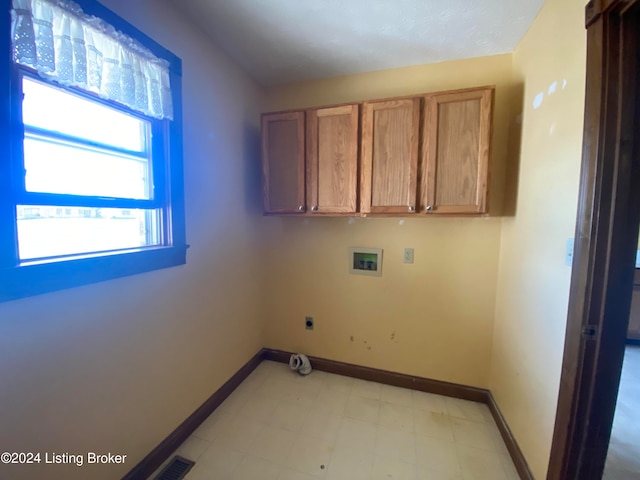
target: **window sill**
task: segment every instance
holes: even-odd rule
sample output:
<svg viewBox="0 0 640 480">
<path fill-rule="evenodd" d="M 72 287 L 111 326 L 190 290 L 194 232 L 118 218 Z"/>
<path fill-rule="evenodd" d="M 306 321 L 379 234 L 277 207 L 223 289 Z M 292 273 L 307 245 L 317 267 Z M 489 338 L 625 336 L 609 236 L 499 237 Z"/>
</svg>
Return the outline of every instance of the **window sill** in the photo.
<svg viewBox="0 0 640 480">
<path fill-rule="evenodd" d="M 144 249 L 91 256 L 84 256 L 59 261 L 29 262 L 17 267 L 0 269 L 0 302 L 3 302 L 104 281 L 170 267 L 186 264 L 187 245 Z"/>
</svg>

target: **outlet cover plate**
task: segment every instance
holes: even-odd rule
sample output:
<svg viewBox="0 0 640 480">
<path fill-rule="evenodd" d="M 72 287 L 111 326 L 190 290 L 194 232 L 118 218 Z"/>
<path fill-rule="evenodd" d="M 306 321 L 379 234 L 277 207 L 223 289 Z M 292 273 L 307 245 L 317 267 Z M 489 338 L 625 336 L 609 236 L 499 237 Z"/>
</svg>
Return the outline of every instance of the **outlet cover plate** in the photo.
<svg viewBox="0 0 640 480">
<path fill-rule="evenodd" d="M 404 251 L 403 262 L 407 264 L 413 264 L 414 262 L 414 249 L 412 248 L 405 248 Z"/>
</svg>

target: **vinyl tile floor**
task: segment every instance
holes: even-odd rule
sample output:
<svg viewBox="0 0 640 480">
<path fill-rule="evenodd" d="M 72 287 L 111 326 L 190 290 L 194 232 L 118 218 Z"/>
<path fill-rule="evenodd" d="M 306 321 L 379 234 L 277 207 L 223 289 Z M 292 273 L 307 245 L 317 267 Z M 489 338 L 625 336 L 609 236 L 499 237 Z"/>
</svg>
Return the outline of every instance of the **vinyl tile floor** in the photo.
<svg viewBox="0 0 640 480">
<path fill-rule="evenodd" d="M 625 353 L 612 431 L 603 480 L 636 480 L 640 478 L 640 346 L 627 346 Z"/>
<path fill-rule="evenodd" d="M 355 379 L 314 370 L 310 375 L 302 377 L 284 364 L 264 361 L 174 453 L 197 462 L 184 480 L 514 480 L 519 478 L 488 408 L 482 404 Z"/>
</svg>

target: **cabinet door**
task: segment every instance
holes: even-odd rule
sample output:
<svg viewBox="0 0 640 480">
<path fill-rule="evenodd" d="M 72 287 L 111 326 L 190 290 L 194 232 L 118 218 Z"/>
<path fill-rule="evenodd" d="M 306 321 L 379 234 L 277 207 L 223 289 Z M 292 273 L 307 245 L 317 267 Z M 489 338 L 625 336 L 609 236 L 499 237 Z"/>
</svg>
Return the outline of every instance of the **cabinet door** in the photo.
<svg viewBox="0 0 640 480">
<path fill-rule="evenodd" d="M 636 268 L 635 273 L 634 284 L 632 298 L 627 338 L 634 340 L 640 340 L 640 270 Z"/>
<path fill-rule="evenodd" d="M 356 213 L 358 144 L 358 105 L 348 105 L 339 107 L 316 109 L 307 112 L 307 204 L 313 213 Z"/>
<path fill-rule="evenodd" d="M 493 99 L 493 88 L 484 88 L 471 91 L 457 92 L 430 95 L 425 98 L 425 117 L 423 138 L 422 185 L 421 205 L 426 212 L 445 213 L 485 213 L 487 208 L 487 198 Z"/>
<path fill-rule="evenodd" d="M 305 209 L 305 169 L 304 146 L 304 112 L 266 114 L 262 116 L 262 147 L 264 202 L 265 213 L 303 213 Z"/>
<path fill-rule="evenodd" d="M 363 112 L 361 190 L 361 212 L 366 213 L 410 213 L 416 211 L 417 189 L 418 140 L 419 132 L 420 98 L 363 103 Z"/>
</svg>

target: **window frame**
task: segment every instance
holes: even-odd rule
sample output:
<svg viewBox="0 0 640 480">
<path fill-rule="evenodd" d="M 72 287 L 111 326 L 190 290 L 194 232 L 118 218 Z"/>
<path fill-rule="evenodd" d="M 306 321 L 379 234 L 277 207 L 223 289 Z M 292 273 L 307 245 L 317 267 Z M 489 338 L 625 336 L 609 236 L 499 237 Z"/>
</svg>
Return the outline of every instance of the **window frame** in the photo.
<svg viewBox="0 0 640 480">
<path fill-rule="evenodd" d="M 0 302 L 7 301 L 175 266 L 185 264 L 187 248 L 185 226 L 182 146 L 182 64 L 179 58 L 133 26 L 95 0 L 75 0 L 86 14 L 101 18 L 116 29 L 133 38 L 157 56 L 168 61 L 173 103 L 173 120 L 160 120 L 135 113 L 127 107 L 100 98 L 90 93 L 49 82 L 53 85 L 145 119 L 151 123 L 152 176 L 154 187 L 153 200 L 112 200 L 99 197 L 52 194 L 24 193 L 24 171 L 17 167 L 22 165 L 24 126 L 22 120 L 22 75 L 28 75 L 42 81 L 32 69 L 13 63 L 11 40 L 11 4 L 1 13 L 0 46 L 4 59 L 0 63 L 0 145 L 3 145 L 0 160 Z M 34 204 L 40 194 L 46 205 L 56 196 L 64 203 L 55 206 L 81 206 L 119 208 L 124 205 L 134 208 L 160 208 L 162 212 L 160 229 L 161 245 L 106 252 L 68 256 L 56 259 L 32 260 L 20 261 L 18 251 L 16 206 L 29 197 L 27 204 Z"/>
</svg>

